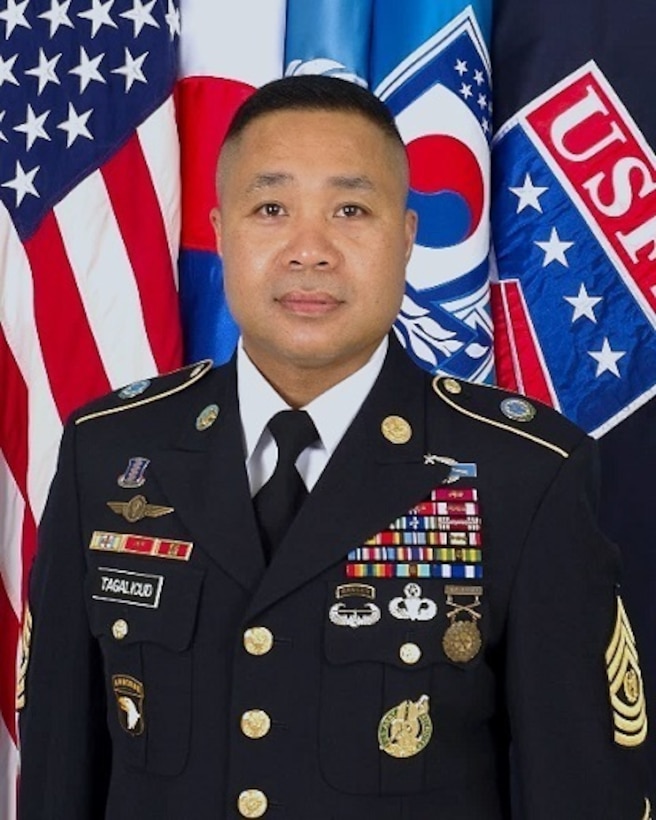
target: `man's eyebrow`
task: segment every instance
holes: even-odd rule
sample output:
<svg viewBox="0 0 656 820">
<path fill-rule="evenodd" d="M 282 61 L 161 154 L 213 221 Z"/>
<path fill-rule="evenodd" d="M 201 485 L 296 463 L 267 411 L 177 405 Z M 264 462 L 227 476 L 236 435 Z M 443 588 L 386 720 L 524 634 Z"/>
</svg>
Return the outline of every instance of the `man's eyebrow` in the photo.
<svg viewBox="0 0 656 820">
<path fill-rule="evenodd" d="M 346 175 L 331 176 L 328 181 L 331 186 L 342 189 L 349 190 L 354 190 L 371 191 L 375 190 L 375 186 L 372 180 L 367 175 L 358 175 L 354 176 Z"/>
<path fill-rule="evenodd" d="M 293 175 L 283 172 L 265 172 L 257 175 L 248 185 L 247 192 L 252 192 L 277 186 L 287 184 L 293 181 Z"/>
</svg>

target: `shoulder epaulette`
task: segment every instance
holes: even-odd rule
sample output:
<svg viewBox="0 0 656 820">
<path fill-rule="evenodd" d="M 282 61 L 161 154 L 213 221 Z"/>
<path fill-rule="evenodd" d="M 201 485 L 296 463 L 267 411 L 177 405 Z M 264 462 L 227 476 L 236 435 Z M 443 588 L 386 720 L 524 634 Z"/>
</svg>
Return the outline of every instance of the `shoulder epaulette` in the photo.
<svg viewBox="0 0 656 820">
<path fill-rule="evenodd" d="M 538 402 L 530 401 L 523 396 L 491 386 L 471 383 L 450 377 L 436 376 L 432 383 L 433 390 L 441 400 L 458 412 L 482 423 L 507 431 L 544 447 L 566 458 L 585 434 L 581 429 L 552 408 Z"/>
<path fill-rule="evenodd" d="M 113 392 L 93 403 L 89 407 L 89 412 L 85 412 L 74 421 L 76 425 L 97 418 L 125 411 L 154 402 L 184 390 L 202 378 L 212 368 L 213 363 L 210 358 L 151 379 L 137 381 L 127 385 Z"/>
</svg>

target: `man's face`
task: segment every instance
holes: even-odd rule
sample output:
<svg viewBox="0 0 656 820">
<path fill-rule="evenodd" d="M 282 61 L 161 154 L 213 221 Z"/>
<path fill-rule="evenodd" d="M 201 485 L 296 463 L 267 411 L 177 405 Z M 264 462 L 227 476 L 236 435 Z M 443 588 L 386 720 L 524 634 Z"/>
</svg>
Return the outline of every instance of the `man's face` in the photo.
<svg viewBox="0 0 656 820">
<path fill-rule="evenodd" d="M 342 378 L 363 365 L 393 323 L 403 295 L 405 270 L 415 235 L 415 215 L 405 209 L 407 179 L 403 149 L 363 116 L 351 112 L 283 111 L 264 115 L 254 120 L 222 157 L 220 186 L 221 210 L 212 214 L 224 267 L 225 290 L 230 308 L 240 328 L 246 352 L 265 375 L 284 372 L 285 368 L 334 370 Z"/>
</svg>

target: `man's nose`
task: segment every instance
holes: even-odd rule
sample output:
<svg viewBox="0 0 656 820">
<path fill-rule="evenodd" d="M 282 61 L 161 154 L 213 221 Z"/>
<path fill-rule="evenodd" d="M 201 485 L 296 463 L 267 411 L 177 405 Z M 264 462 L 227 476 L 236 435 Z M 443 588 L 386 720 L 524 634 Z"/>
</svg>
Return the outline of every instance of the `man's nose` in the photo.
<svg viewBox="0 0 656 820">
<path fill-rule="evenodd" d="M 292 229 L 285 251 L 287 266 L 296 269 L 310 268 L 314 269 L 329 270 L 333 268 L 337 262 L 338 254 L 331 237 L 329 225 L 321 218 L 305 218 L 297 220 Z"/>
</svg>

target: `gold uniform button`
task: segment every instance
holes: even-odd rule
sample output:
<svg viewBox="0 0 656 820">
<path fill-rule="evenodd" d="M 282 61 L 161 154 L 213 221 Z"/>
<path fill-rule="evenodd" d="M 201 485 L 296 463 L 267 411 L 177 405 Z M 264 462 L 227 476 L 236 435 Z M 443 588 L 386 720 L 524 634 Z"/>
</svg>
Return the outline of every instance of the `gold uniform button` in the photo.
<svg viewBox="0 0 656 820">
<path fill-rule="evenodd" d="M 113 624 L 111 629 L 113 637 L 117 640 L 121 640 L 127 636 L 129 630 L 128 623 L 123 619 L 117 619 Z"/>
<path fill-rule="evenodd" d="M 412 665 L 418 662 L 421 658 L 422 652 L 419 646 L 413 643 L 405 643 L 400 647 L 399 654 L 402 661 L 408 665 Z"/>
<path fill-rule="evenodd" d="M 242 733 L 246 736 L 253 739 L 258 739 L 267 735 L 271 727 L 271 720 L 268 714 L 262 710 L 256 709 L 244 712 L 240 722 Z"/>
<path fill-rule="evenodd" d="M 454 395 L 461 394 L 462 388 L 459 382 L 452 378 L 446 378 L 443 383 L 444 388 L 450 393 Z"/>
<path fill-rule="evenodd" d="M 249 789 L 242 792 L 238 798 L 238 810 L 242 817 L 249 818 L 260 818 L 266 813 L 268 806 L 268 800 L 265 794 L 261 790 L 255 789 Z"/>
<path fill-rule="evenodd" d="M 249 654 L 258 656 L 266 654 L 273 648 L 273 634 L 267 627 L 253 627 L 248 629 L 244 632 L 243 639 L 244 647 Z"/>
</svg>

